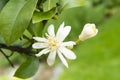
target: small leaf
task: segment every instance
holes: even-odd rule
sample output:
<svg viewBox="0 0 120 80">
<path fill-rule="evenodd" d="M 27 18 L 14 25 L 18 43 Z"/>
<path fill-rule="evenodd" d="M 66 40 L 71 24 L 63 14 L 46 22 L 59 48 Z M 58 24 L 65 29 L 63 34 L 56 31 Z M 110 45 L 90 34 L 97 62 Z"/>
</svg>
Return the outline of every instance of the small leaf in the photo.
<svg viewBox="0 0 120 80">
<path fill-rule="evenodd" d="M 35 57 L 31 56 L 32 57 L 28 57 L 28 60 L 27 58 L 26 62 L 23 63 L 17 70 L 14 75 L 16 77 L 23 78 L 24 79 L 32 77 L 37 71 L 39 67 L 39 59 Z"/>
<path fill-rule="evenodd" d="M 79 7 L 84 5 L 84 0 L 60 0 L 60 4 L 62 9 L 66 9 L 75 7 Z"/>
<path fill-rule="evenodd" d="M 33 23 L 37 23 L 43 20 L 47 20 L 52 18 L 55 14 L 56 12 L 56 8 L 55 7 L 50 10 L 46 12 L 40 12 L 36 11 L 34 12 L 32 21 Z"/>
<path fill-rule="evenodd" d="M 14 42 L 21 37 L 21 36 L 29 24 L 30 21 L 32 16 L 38 0 L 10 0 L 3 9 L 0 14 L 0 32 L 5 41 L 8 45 Z"/>
<path fill-rule="evenodd" d="M 56 3 L 59 3 L 59 0 L 46 0 L 43 4 L 43 10 L 46 11 L 47 11 L 55 7 L 56 7 Z"/>
<path fill-rule="evenodd" d="M 33 36 L 41 36 L 42 35 L 42 31 L 44 27 L 43 26 L 42 22 L 41 22 L 34 24 L 32 23 L 29 25 L 28 30 Z"/>
</svg>

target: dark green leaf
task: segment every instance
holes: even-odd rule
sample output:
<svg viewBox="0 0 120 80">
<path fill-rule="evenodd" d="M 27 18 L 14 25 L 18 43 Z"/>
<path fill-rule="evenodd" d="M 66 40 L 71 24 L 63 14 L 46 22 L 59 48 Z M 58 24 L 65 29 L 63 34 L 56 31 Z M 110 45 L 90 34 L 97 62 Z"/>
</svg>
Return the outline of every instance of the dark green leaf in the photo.
<svg viewBox="0 0 120 80">
<path fill-rule="evenodd" d="M 9 0 L 0 0 L 0 12 L 4 6 L 8 1 Z"/>
<path fill-rule="evenodd" d="M 32 22 L 35 23 L 37 23 L 43 20 L 47 20 L 52 18 L 55 14 L 56 12 L 56 8 L 55 7 L 50 10 L 46 12 L 41 12 L 35 11 L 34 13 Z"/>
<path fill-rule="evenodd" d="M 20 37 L 23 33 L 29 24 L 30 21 L 36 5 L 37 4 L 37 0 L 10 0 L 7 4 L 3 9 L 0 14 L 0 32 L 2 36 L 7 44 L 10 44 L 14 42 L 18 39 L 20 38 Z"/>
<path fill-rule="evenodd" d="M 27 58 L 26 62 L 23 63 L 17 70 L 14 75 L 16 77 L 23 78 L 24 79 L 32 77 L 37 71 L 39 67 L 39 59 L 35 57 L 31 56 L 32 57 L 28 57 L 28 60 Z"/>
</svg>

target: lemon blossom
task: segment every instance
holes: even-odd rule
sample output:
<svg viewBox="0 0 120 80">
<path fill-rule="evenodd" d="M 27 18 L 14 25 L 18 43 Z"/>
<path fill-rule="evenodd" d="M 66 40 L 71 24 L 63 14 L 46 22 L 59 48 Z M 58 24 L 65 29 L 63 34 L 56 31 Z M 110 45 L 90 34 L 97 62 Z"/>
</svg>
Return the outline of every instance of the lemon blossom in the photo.
<svg viewBox="0 0 120 80">
<path fill-rule="evenodd" d="M 79 40 L 83 41 L 89 38 L 94 37 L 98 32 L 98 28 L 97 30 L 95 24 L 92 24 L 88 23 L 87 25 L 86 23 L 80 35 L 79 36 Z"/>
<path fill-rule="evenodd" d="M 32 46 L 33 48 L 38 49 L 43 49 L 37 54 L 35 55 L 37 56 L 41 56 L 41 55 L 49 53 L 47 60 L 48 65 L 51 65 L 49 66 L 53 65 L 56 57 L 56 55 L 58 55 L 63 64 L 67 67 L 68 67 L 68 64 L 65 58 L 73 60 L 74 59 L 76 59 L 76 55 L 74 54 L 75 53 L 66 47 L 73 47 L 76 43 L 72 41 L 64 42 L 63 42 L 66 37 L 67 37 L 70 32 L 71 28 L 70 26 L 65 26 L 64 28 L 64 21 L 60 26 L 56 34 L 56 36 L 54 30 L 54 25 L 50 25 L 48 28 L 48 33 L 45 34 L 45 38 L 39 37 L 34 37 L 32 38 L 38 42 L 35 42 Z"/>
</svg>

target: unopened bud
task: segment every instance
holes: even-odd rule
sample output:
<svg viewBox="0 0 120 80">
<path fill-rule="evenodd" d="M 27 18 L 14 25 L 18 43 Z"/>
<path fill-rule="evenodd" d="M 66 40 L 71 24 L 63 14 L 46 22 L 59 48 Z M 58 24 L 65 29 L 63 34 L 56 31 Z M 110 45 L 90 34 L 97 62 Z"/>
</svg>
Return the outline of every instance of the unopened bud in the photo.
<svg viewBox="0 0 120 80">
<path fill-rule="evenodd" d="M 92 24 L 88 23 L 87 25 L 86 23 L 80 35 L 79 36 L 79 40 L 83 41 L 89 38 L 94 37 L 98 32 L 98 28 L 97 30 L 95 24 Z"/>
</svg>

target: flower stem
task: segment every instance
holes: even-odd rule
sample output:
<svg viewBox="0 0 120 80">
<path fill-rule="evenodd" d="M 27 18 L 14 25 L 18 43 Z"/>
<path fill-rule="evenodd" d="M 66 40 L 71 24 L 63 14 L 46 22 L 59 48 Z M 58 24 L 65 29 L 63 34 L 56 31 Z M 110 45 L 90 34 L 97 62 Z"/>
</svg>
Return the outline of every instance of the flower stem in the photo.
<svg viewBox="0 0 120 80">
<path fill-rule="evenodd" d="M 79 39 L 76 40 L 76 45 L 80 43 L 82 41 Z"/>
</svg>

